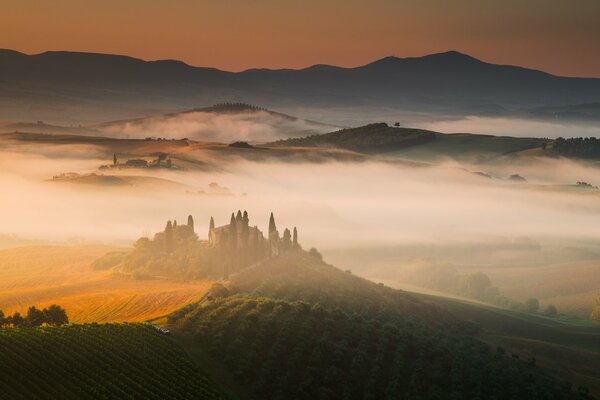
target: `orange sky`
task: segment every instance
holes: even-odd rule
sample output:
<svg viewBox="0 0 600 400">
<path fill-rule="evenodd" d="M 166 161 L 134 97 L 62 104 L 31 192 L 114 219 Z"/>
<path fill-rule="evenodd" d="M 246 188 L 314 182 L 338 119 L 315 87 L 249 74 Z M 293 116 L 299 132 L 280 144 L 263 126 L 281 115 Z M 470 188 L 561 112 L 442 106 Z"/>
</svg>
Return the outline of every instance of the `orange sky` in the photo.
<svg viewBox="0 0 600 400">
<path fill-rule="evenodd" d="M 56 0 L 0 0 L 0 47 L 33 53 L 49 50 L 67 50 L 125 54 L 146 59 L 180 59 L 190 64 L 237 71 L 252 67 L 297 68 L 319 63 L 355 66 L 389 55 L 412 56 L 450 50 L 458 50 L 490 62 L 521 65 L 561 75 L 600 77 L 600 0 L 375 0 L 366 1 L 302 0 Z"/>
</svg>

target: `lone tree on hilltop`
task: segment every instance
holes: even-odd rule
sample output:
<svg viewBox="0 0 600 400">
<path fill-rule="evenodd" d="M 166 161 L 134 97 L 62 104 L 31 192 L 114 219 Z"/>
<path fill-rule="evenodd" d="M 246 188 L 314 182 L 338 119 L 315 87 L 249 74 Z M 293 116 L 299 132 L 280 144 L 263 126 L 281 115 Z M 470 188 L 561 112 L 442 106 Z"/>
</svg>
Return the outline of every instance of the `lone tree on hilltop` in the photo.
<svg viewBox="0 0 600 400">
<path fill-rule="evenodd" d="M 189 215 L 188 217 L 187 224 L 191 229 L 193 233 L 195 233 L 194 228 L 194 221 L 192 215 Z"/>
</svg>

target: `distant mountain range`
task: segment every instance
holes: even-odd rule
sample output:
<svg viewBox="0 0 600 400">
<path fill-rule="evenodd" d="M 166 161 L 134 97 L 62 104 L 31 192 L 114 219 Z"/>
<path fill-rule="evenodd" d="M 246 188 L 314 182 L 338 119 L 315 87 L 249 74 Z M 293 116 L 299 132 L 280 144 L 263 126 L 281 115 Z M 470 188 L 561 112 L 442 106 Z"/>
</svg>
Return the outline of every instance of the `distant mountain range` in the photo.
<svg viewBox="0 0 600 400">
<path fill-rule="evenodd" d="M 388 57 L 363 66 L 352 68 L 318 65 L 298 70 L 284 69 L 280 70 L 252 69 L 237 73 L 222 71 L 212 68 L 194 67 L 175 60 L 145 61 L 125 56 L 69 52 L 47 52 L 35 55 L 28 55 L 10 50 L 0 50 L 0 119 L 16 121 L 42 120 L 53 123 L 92 123 L 115 119 L 130 118 L 197 108 L 221 102 L 246 102 L 297 115 L 343 125 L 348 121 L 364 122 L 392 115 L 404 118 L 417 114 L 457 117 L 468 115 L 501 116 L 517 114 L 536 117 L 528 111 L 567 107 L 586 108 L 586 104 L 600 102 L 600 79 L 558 77 L 539 71 L 513 66 L 489 64 L 455 51 L 412 58 Z"/>
</svg>

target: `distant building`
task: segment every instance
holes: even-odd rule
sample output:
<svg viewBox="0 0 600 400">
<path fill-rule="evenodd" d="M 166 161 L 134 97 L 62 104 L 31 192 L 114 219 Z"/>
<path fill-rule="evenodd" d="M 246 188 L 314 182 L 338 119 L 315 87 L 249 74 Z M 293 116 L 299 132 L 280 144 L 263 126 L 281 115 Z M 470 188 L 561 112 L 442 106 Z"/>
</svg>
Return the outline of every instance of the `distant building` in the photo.
<svg viewBox="0 0 600 400">
<path fill-rule="evenodd" d="M 248 226 L 248 221 L 236 219 L 236 231 L 237 239 L 236 237 L 237 248 L 240 248 L 249 243 L 260 243 L 265 240 L 265 238 L 261 230 L 256 226 L 252 227 Z M 230 241 L 231 224 L 221 226 L 209 229 L 209 242 L 213 245 L 217 245 L 221 244 L 225 241 Z"/>
</svg>

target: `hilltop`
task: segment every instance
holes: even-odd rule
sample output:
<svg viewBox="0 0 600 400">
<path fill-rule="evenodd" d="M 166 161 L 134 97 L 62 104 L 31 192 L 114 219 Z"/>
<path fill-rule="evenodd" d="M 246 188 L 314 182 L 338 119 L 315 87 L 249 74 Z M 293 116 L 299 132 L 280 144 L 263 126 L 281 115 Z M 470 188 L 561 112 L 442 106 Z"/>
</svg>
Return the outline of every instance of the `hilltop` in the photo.
<svg viewBox="0 0 600 400">
<path fill-rule="evenodd" d="M 391 127 L 384 123 L 376 123 L 356 128 L 345 129 L 324 134 L 284 140 L 268 144 L 272 146 L 313 147 L 334 147 L 354 151 L 366 153 L 379 153 L 390 152 L 404 148 L 425 143 L 435 139 L 435 132 L 417 129 Z"/>
</svg>

